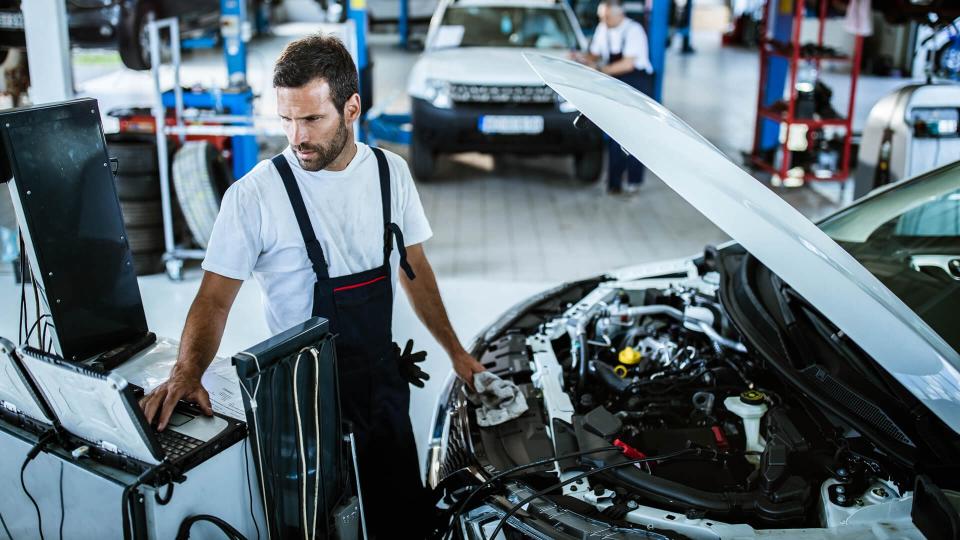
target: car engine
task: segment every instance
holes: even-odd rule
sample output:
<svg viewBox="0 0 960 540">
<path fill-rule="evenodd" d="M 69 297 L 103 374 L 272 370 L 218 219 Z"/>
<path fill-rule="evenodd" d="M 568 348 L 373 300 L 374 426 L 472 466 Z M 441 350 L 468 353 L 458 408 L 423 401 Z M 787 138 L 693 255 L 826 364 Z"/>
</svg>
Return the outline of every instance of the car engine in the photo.
<svg viewBox="0 0 960 540">
<path fill-rule="evenodd" d="M 718 297 L 716 281 L 692 275 L 684 278 L 608 281 L 535 310 L 483 346 L 477 355 L 487 368 L 519 385 L 531 409 L 509 425 L 480 429 L 473 425 L 458 445 L 473 452 L 489 470 L 503 470 L 546 457 L 581 453 L 577 458 L 565 459 L 527 474 L 526 480 L 537 486 L 592 470 L 588 478 L 564 485 L 561 498 L 614 523 L 650 523 L 690 533 L 709 527 L 717 534 L 725 524 L 743 524 L 755 530 L 834 526 L 868 505 L 902 502 L 909 485 L 870 453 L 869 448 L 856 434 L 846 437 L 785 387 L 763 360 L 742 344 Z"/>
</svg>

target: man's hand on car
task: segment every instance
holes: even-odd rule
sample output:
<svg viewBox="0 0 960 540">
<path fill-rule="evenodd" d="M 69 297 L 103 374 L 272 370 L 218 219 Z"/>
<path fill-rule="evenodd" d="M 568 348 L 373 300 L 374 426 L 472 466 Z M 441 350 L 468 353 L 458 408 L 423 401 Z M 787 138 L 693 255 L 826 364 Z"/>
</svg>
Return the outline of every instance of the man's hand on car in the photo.
<svg viewBox="0 0 960 540">
<path fill-rule="evenodd" d="M 465 351 L 464 351 L 452 357 L 453 368 L 459 378 L 465 382 L 473 389 L 473 377 L 475 373 L 478 373 L 486 370 L 483 365 L 478 362 L 475 358 Z"/>
<path fill-rule="evenodd" d="M 169 379 L 157 387 L 149 394 L 140 400 L 140 405 L 144 412 L 147 422 L 153 424 L 156 419 L 157 430 L 162 431 L 167 425 L 179 401 L 184 400 L 196 403 L 204 413 L 210 417 L 213 413 L 208 393 L 201 384 L 199 375 L 188 373 L 178 373 L 175 368 Z"/>
</svg>

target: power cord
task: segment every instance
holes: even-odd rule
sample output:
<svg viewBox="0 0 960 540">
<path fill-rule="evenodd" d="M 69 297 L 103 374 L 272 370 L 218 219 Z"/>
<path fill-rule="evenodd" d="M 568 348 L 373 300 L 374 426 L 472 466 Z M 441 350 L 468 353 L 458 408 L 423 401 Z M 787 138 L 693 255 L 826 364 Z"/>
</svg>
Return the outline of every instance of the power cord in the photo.
<svg viewBox="0 0 960 540">
<path fill-rule="evenodd" d="M 0 513 L 0 525 L 2 525 L 3 529 L 7 536 L 8 540 L 13 540 L 12 534 L 10 532 L 3 518 L 2 513 Z"/>
<path fill-rule="evenodd" d="M 194 515 L 184 519 L 179 528 L 176 536 L 176 540 L 185 540 L 189 539 L 189 532 L 193 524 L 199 521 L 205 521 L 211 523 L 221 530 L 229 540 L 247 540 L 238 530 L 222 519 L 211 515 L 202 515 Z"/>
<path fill-rule="evenodd" d="M 25 482 L 25 471 L 29 463 L 36 458 L 50 440 L 55 436 L 55 432 L 51 431 L 47 431 L 40 438 L 27 454 L 20 471 L 20 482 L 24 493 L 30 500 L 36 512 L 38 522 L 39 540 L 44 540 L 41 511 L 37 502 L 27 488 Z"/>
<path fill-rule="evenodd" d="M 63 474 L 64 470 L 64 464 L 62 460 L 60 461 L 59 482 L 59 494 L 60 508 L 59 539 L 63 540 L 63 532 L 65 517 L 64 492 Z"/>
<path fill-rule="evenodd" d="M 708 452 L 716 456 L 719 452 L 696 448 L 691 448 L 677 451 L 660 456 L 654 456 L 631 460 L 604 466 L 575 476 L 547 487 L 522 500 L 510 508 L 500 520 L 489 538 L 496 538 L 509 518 L 513 516 L 517 511 L 528 503 L 568 484 L 573 483 L 598 473 L 617 468 L 654 461 L 664 461 L 687 455 L 699 455 Z"/>
<path fill-rule="evenodd" d="M 251 518 L 257 531 L 257 540 L 260 540 L 260 531 L 254 511 L 253 504 L 253 499 L 252 488 L 250 480 L 250 472 L 248 450 L 248 445 L 249 437 L 244 439 L 243 449 L 246 477 L 246 482 L 248 489 L 249 510 Z"/>
</svg>

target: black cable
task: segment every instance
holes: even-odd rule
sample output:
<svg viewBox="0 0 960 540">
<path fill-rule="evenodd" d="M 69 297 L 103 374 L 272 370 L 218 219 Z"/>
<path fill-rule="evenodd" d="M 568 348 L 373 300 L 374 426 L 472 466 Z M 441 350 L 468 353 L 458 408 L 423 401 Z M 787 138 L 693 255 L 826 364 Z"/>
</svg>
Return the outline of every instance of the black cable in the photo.
<svg viewBox="0 0 960 540">
<path fill-rule="evenodd" d="M 50 314 L 44 314 L 33 323 L 30 327 L 23 342 L 29 345 L 29 340 L 32 335 L 33 331 L 37 329 L 44 318 L 50 317 Z M 43 349 L 43 344 L 41 343 L 38 349 L 41 350 Z"/>
<path fill-rule="evenodd" d="M 613 451 L 619 452 L 623 450 L 615 445 L 606 447 L 571 453 L 551 458 L 546 458 L 533 462 L 511 468 L 501 472 L 493 476 L 475 488 L 470 493 L 459 506 L 452 516 L 448 532 L 443 536 L 446 538 L 452 535 L 453 527 L 456 523 L 456 520 L 463 511 L 472 500 L 475 495 L 496 481 L 506 476 L 529 469 L 549 464 L 555 462 L 597 453 Z"/>
<path fill-rule="evenodd" d="M 30 271 L 32 288 L 34 293 L 35 307 L 34 313 L 37 318 L 37 324 L 42 318 L 40 308 L 40 300 L 39 291 L 36 285 L 36 279 L 32 272 L 32 268 L 31 266 Z M 42 349 L 42 340 L 38 345 L 38 349 Z M 29 346 L 29 336 L 27 339 L 27 343 Z"/>
<path fill-rule="evenodd" d="M 12 534 L 10 532 L 3 518 L 2 513 L 0 513 L 0 525 L 2 525 L 3 529 L 5 532 L 9 540 L 13 540 Z"/>
<path fill-rule="evenodd" d="M 63 540 L 63 530 L 65 518 L 64 492 L 63 489 L 64 484 L 63 481 L 63 477 L 64 465 L 62 460 L 60 461 L 59 484 L 59 496 L 60 500 L 61 514 L 59 526 L 59 539 Z"/>
<path fill-rule="evenodd" d="M 257 539 L 260 540 L 260 531 L 254 511 L 253 504 L 253 498 L 252 489 L 250 481 L 249 456 L 248 457 L 249 436 L 244 441 L 243 449 L 246 477 L 246 481 L 248 489 L 249 509 L 251 518 L 255 526 L 257 533 Z"/>
<path fill-rule="evenodd" d="M 193 524 L 199 521 L 206 521 L 213 524 L 218 528 L 231 540 L 247 540 L 239 531 L 222 519 L 211 515 L 205 515 L 201 514 L 188 517 L 184 519 L 179 528 L 176 536 L 176 540 L 187 540 L 189 537 L 189 531 Z"/>
<path fill-rule="evenodd" d="M 170 480 L 167 485 L 167 492 L 165 496 L 160 496 L 159 490 L 155 491 L 154 496 L 156 503 L 162 506 L 167 504 L 171 501 L 174 493 L 174 484 L 173 480 Z"/>
<path fill-rule="evenodd" d="M 552 491 L 590 476 L 604 471 L 640 463 L 644 463 L 654 461 L 663 461 L 694 453 L 698 455 L 706 451 L 703 449 L 695 448 L 681 450 L 660 456 L 654 456 L 631 460 L 600 467 L 562 481 L 536 492 L 510 508 L 500 520 L 492 535 L 487 538 L 496 538 L 506 522 L 511 517 L 522 507 L 533 500 L 539 498 Z M 714 456 L 719 452 L 713 451 Z"/>
<path fill-rule="evenodd" d="M 27 459 L 24 460 L 20 473 L 20 481 L 22 489 L 33 505 L 37 515 L 39 536 L 40 540 L 44 540 L 41 511 L 37 502 L 33 496 L 30 493 L 25 484 L 25 471 L 27 466 L 33 458 L 28 454 Z M 39 444 L 33 448 L 37 448 L 41 443 L 37 443 Z"/>
</svg>

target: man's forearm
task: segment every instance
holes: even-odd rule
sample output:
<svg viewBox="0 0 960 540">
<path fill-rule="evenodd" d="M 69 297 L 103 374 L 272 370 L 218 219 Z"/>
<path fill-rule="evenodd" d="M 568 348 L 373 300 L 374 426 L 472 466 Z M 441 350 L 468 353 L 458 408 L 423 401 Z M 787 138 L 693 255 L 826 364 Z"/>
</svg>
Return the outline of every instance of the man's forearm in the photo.
<svg viewBox="0 0 960 540">
<path fill-rule="evenodd" d="M 629 73 L 634 70 L 634 58 L 630 57 L 625 57 L 602 68 L 601 71 L 606 74 L 613 76 L 617 76 Z"/>
<path fill-rule="evenodd" d="M 411 263 L 417 278 L 411 281 L 402 276 L 403 282 L 412 306 L 417 316 L 451 358 L 464 351 L 462 345 L 452 328 L 436 282 L 435 276 L 429 264 L 424 260 Z"/>
<path fill-rule="evenodd" d="M 223 308 L 208 300 L 199 297 L 193 302 L 187 317 L 181 339 L 177 362 L 173 370 L 173 375 L 181 375 L 199 379 L 210 364 L 215 356 L 223 335 L 229 310 Z"/>
</svg>

